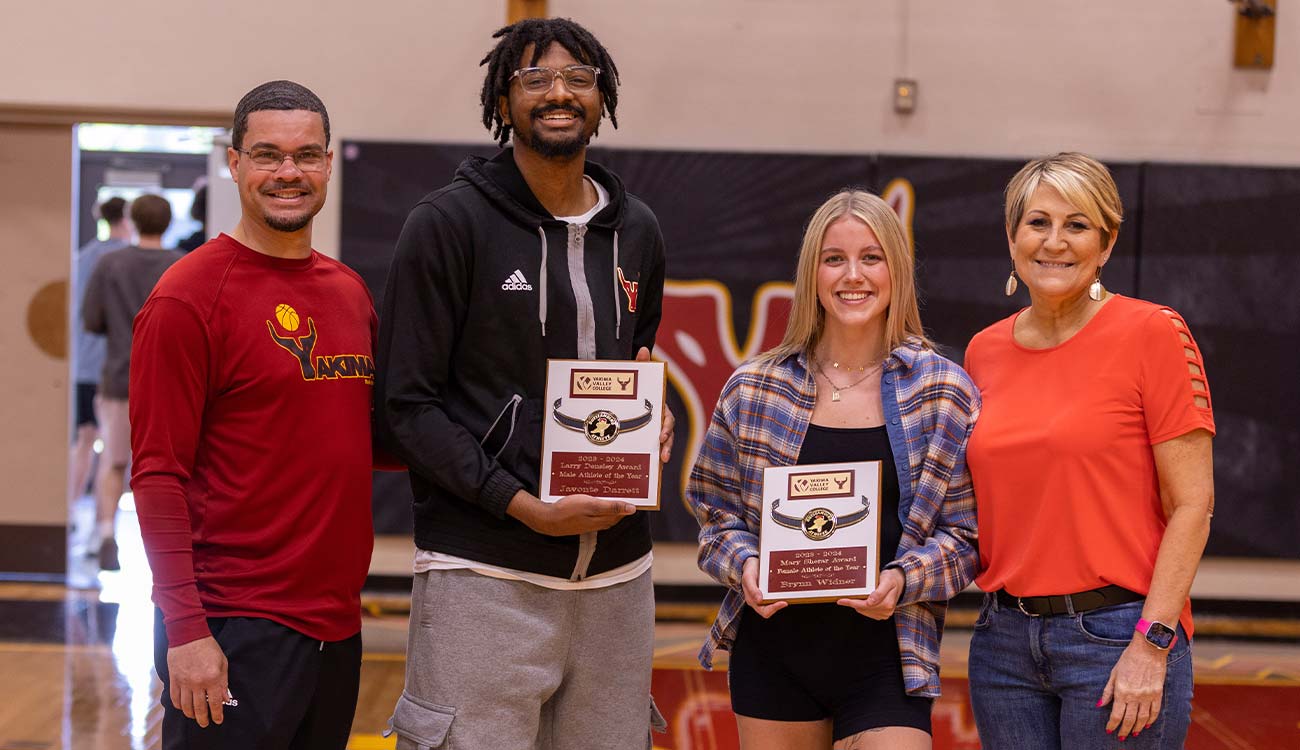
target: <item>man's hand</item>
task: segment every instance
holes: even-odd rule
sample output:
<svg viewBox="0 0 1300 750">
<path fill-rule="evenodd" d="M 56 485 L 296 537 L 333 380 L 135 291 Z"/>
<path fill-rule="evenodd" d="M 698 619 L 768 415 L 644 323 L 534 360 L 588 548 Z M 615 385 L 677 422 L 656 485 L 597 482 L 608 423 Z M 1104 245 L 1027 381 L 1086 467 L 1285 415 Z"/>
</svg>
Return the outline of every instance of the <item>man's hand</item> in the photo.
<svg viewBox="0 0 1300 750">
<path fill-rule="evenodd" d="M 758 583 L 758 571 L 759 565 L 757 557 L 749 557 L 744 562 L 742 572 L 742 590 L 747 604 L 762 617 L 766 619 L 787 606 L 788 601 L 779 601 L 768 604 L 762 604 L 762 595 Z"/>
<path fill-rule="evenodd" d="M 660 441 L 661 449 L 661 462 L 666 465 L 671 457 L 675 425 L 675 418 L 665 401 L 662 410 L 662 415 Z M 650 361 L 652 356 L 648 347 L 641 347 L 635 356 L 635 361 Z"/>
<path fill-rule="evenodd" d="M 888 619 L 894 612 L 897 601 L 904 588 L 905 580 L 901 571 L 896 568 L 887 568 L 881 572 L 878 586 L 874 590 L 866 599 L 839 599 L 836 604 L 849 607 L 867 617 L 878 620 Z"/>
<path fill-rule="evenodd" d="M 550 536 L 565 536 L 603 530 L 611 527 L 624 517 L 636 512 L 635 506 L 622 501 L 602 499 L 583 494 L 569 495 L 554 503 L 547 503 L 521 489 L 511 500 L 506 509 L 507 515 L 515 518 L 539 533 Z"/>
<path fill-rule="evenodd" d="M 207 727 L 210 721 L 217 724 L 223 723 L 223 708 L 222 701 L 226 699 L 228 690 L 227 659 L 215 639 L 210 636 L 168 649 L 167 658 L 171 703 L 189 718 L 196 720 L 201 727 Z"/>
</svg>

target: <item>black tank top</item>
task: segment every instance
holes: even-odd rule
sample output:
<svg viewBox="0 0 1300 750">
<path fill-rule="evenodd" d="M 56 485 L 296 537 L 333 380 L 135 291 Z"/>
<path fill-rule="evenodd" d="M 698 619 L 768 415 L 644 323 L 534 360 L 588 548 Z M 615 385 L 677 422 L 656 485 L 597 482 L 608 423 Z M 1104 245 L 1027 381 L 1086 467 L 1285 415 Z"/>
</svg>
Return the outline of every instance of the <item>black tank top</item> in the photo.
<svg viewBox="0 0 1300 750">
<path fill-rule="evenodd" d="M 880 561 L 881 567 L 894 559 L 901 539 L 902 527 L 899 517 L 900 496 L 897 473 L 885 426 L 865 428 L 839 428 L 810 424 L 796 464 L 841 463 L 878 460 L 882 462 L 882 491 L 880 499 Z"/>
</svg>

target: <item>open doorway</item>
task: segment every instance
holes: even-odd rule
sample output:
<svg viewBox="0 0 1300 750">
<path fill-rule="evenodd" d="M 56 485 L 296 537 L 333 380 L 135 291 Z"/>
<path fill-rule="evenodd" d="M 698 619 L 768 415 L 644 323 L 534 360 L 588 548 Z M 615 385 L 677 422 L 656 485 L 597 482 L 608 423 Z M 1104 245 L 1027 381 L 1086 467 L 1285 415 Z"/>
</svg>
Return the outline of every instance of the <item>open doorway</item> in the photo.
<svg viewBox="0 0 1300 750">
<path fill-rule="evenodd" d="M 159 196 L 170 208 L 170 219 L 161 235 L 161 249 L 191 250 L 204 240 L 210 214 L 206 199 L 213 165 L 223 162 L 225 129 L 208 127 L 101 123 L 81 123 L 75 127 L 73 249 L 71 259 L 70 341 L 70 448 L 68 490 L 69 522 L 67 581 L 70 586 L 82 588 L 110 587 L 118 581 L 120 568 L 147 586 L 148 575 L 123 459 L 107 460 L 105 449 L 118 456 L 130 430 L 122 425 L 125 410 L 113 412 L 114 404 L 106 404 L 100 376 L 109 351 L 105 338 L 85 332 L 81 307 L 93 271 L 105 255 L 140 244 L 139 234 L 130 219 L 130 203 L 145 195 Z"/>
</svg>

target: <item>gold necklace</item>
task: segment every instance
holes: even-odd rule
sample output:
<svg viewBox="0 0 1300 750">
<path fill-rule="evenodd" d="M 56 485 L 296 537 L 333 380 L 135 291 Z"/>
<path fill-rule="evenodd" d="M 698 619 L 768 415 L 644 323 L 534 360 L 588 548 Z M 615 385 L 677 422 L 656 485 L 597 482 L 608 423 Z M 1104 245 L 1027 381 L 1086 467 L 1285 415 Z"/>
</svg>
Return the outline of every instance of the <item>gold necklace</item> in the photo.
<svg viewBox="0 0 1300 750">
<path fill-rule="evenodd" d="M 817 370 L 832 388 L 832 402 L 839 402 L 841 399 L 840 392 L 849 390 L 855 387 L 877 372 L 884 364 L 883 360 L 871 366 L 869 371 L 865 365 L 858 370 L 865 373 L 864 375 L 849 385 L 842 387 L 838 386 L 829 376 L 824 369 L 820 360 L 814 358 L 814 362 Z M 837 368 L 838 364 L 833 363 Z"/>
<path fill-rule="evenodd" d="M 873 367 L 878 363 L 868 362 L 868 363 L 856 368 L 845 365 L 843 366 L 837 361 L 831 361 L 832 367 L 838 370 L 843 369 L 850 372 L 854 371 L 861 372 L 865 372 L 869 366 Z"/>
</svg>

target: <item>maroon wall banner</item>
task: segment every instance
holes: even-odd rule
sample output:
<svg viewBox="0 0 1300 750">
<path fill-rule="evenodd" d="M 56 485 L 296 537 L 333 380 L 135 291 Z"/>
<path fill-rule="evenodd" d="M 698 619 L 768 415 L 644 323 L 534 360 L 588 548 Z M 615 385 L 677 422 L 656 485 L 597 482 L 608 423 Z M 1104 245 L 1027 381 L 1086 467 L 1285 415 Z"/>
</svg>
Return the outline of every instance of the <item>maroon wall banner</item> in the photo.
<svg viewBox="0 0 1300 750">
<path fill-rule="evenodd" d="M 722 386 L 737 364 L 779 342 L 790 309 L 792 275 L 804 225 L 816 206 L 839 188 L 856 185 L 879 193 L 894 207 L 915 239 L 923 322 L 947 354 L 959 362 L 972 334 L 1027 304 L 1027 297 L 1006 298 L 1001 291 L 1010 267 L 1002 210 L 1002 190 L 1022 161 L 859 155 L 769 154 L 592 149 L 591 158 L 614 170 L 657 214 L 667 244 L 668 282 L 655 356 L 666 363 L 671 388 L 668 402 L 678 420 L 677 451 L 664 470 L 661 510 L 653 516 L 656 539 L 690 542 L 698 528 L 682 502 L 682 488 Z M 1300 480 L 1300 408 L 1288 387 L 1300 374 L 1300 296 L 1291 288 L 1300 271 L 1300 255 L 1289 246 L 1300 230 L 1300 169 L 1111 163 L 1127 214 L 1103 281 L 1113 291 L 1171 305 L 1185 317 L 1205 355 L 1219 433 L 1214 445 L 1218 511 L 1207 552 L 1218 555 L 1300 557 L 1300 507 L 1292 495 Z M 344 141 L 341 258 L 366 279 L 379 305 L 394 244 L 409 210 L 425 195 L 448 183 L 460 161 L 470 154 L 492 155 L 492 146 Z M 376 475 L 376 528 L 392 534 L 411 529 L 410 493 L 403 475 Z"/>
</svg>

